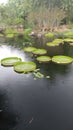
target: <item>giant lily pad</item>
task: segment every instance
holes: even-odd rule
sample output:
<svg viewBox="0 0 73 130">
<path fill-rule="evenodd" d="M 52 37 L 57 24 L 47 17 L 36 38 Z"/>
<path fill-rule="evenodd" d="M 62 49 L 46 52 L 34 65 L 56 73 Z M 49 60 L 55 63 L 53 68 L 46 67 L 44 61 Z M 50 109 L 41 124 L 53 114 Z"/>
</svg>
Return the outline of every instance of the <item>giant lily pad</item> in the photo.
<svg viewBox="0 0 73 130">
<path fill-rule="evenodd" d="M 73 42 L 73 39 L 67 38 L 63 40 L 65 41 L 64 42 L 70 43 L 68 42 Z"/>
<path fill-rule="evenodd" d="M 18 62 L 20 63 L 16 63 L 14 66 L 14 70 L 17 72 L 21 73 L 25 73 L 33 71 L 36 69 L 36 64 L 33 62 Z"/>
<path fill-rule="evenodd" d="M 47 50 L 45 49 L 37 49 L 33 51 L 33 54 L 38 55 L 43 55 L 47 53 Z"/>
<path fill-rule="evenodd" d="M 42 62 L 44 63 L 52 61 L 50 60 L 52 59 L 48 56 L 39 56 L 38 58 L 37 56 L 37 61 Z"/>
<path fill-rule="evenodd" d="M 26 52 L 32 52 L 37 49 L 34 47 L 25 47 L 24 50 Z"/>
<path fill-rule="evenodd" d="M 48 42 L 46 45 L 50 47 L 60 46 L 58 45 L 60 44 L 56 44 L 53 42 Z"/>
<path fill-rule="evenodd" d="M 73 62 L 73 58 L 68 56 L 58 55 L 57 56 L 53 56 L 52 59 L 53 62 L 57 64 L 64 64 L 62 65 L 66 64 L 69 64 Z"/>
<path fill-rule="evenodd" d="M 48 42 L 46 45 L 50 47 L 59 46 L 62 42 L 63 44 L 63 40 L 61 39 L 56 39 L 51 42 Z"/>
<path fill-rule="evenodd" d="M 6 66 L 11 66 L 15 64 L 16 63 L 21 61 L 21 58 L 15 57 L 6 57 L 8 58 L 3 58 L 1 61 L 1 65 Z"/>
</svg>

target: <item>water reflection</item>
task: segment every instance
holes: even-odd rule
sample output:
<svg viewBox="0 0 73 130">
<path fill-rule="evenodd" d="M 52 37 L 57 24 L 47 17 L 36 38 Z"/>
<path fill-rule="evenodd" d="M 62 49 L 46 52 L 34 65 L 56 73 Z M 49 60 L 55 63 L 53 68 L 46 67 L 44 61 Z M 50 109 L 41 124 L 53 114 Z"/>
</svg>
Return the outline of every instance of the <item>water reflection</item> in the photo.
<svg viewBox="0 0 73 130">
<path fill-rule="evenodd" d="M 10 102 L 10 97 L 8 98 L 7 92 L 8 94 L 7 90 L 3 89 L 0 88 L 0 129 L 3 130 L 8 130 L 16 125 L 18 121 L 17 119 L 18 117 L 17 118 L 18 114 L 17 116 L 16 113 L 14 111 L 12 106 Z"/>
<path fill-rule="evenodd" d="M 52 63 L 48 64 L 38 64 L 34 57 L 33 59 L 32 59 L 30 55 L 28 55 L 24 54 L 23 50 L 7 45 L 4 45 L 0 46 L 0 59 L 9 56 L 17 56 L 23 59 L 24 61 L 33 60 L 36 62 L 37 66 L 37 68 L 40 68 L 42 73 L 45 75 L 49 75 L 52 77 L 49 79 L 38 79 L 34 81 L 31 73 L 27 78 L 25 74 L 19 74 L 13 71 L 13 67 L 6 67 L 0 66 L 0 114 L 0 129 L 3 130 L 55 130 L 53 129 L 60 130 L 72 130 L 73 128 L 73 80 L 73 64 L 71 64 L 67 66 L 62 66 L 56 65 Z"/>
<path fill-rule="evenodd" d="M 20 57 L 23 61 L 27 61 L 27 55 L 24 54 L 23 50 L 17 49 L 14 47 L 7 45 L 9 46 L 5 45 L 1 45 L 0 48 L 0 59 L 7 57 Z"/>
</svg>

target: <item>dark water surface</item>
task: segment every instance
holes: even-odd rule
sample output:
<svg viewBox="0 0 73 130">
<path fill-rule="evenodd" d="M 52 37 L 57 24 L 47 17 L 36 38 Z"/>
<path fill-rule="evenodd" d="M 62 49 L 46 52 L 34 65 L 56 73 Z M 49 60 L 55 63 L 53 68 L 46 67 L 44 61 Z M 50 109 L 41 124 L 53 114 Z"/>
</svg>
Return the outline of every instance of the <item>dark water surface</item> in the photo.
<svg viewBox="0 0 73 130">
<path fill-rule="evenodd" d="M 0 130 L 73 130 L 73 64 L 68 65 L 66 66 L 62 66 L 56 65 L 52 63 L 43 65 L 39 65 L 37 62 L 38 69 L 39 67 L 41 68 L 41 72 L 45 75 L 49 75 L 52 77 L 49 79 L 45 79 L 47 78 L 41 79 L 33 80 L 33 75 L 31 74 L 25 75 L 27 74 L 19 74 L 13 71 L 13 67 L 4 67 L 0 65 Z M 6 44 L 0 46 L 0 59 L 5 57 L 12 56 L 16 56 L 20 57 L 25 61 L 35 60 L 28 55 L 24 54 L 23 50 L 18 49 L 20 48 L 15 48 Z M 69 50 L 68 51 L 66 47 L 65 53 L 68 55 L 72 56 L 73 54 L 73 48 L 69 48 Z"/>
</svg>

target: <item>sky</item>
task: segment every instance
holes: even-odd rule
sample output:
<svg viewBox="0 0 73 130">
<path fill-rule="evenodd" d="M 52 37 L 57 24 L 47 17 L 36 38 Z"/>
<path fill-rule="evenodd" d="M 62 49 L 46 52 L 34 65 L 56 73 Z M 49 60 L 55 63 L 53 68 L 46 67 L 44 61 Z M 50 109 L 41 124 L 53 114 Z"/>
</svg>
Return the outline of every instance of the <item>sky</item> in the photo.
<svg viewBox="0 0 73 130">
<path fill-rule="evenodd" d="M 0 0 L 0 4 L 3 4 L 1 3 L 6 4 L 7 2 L 7 0 Z"/>
</svg>

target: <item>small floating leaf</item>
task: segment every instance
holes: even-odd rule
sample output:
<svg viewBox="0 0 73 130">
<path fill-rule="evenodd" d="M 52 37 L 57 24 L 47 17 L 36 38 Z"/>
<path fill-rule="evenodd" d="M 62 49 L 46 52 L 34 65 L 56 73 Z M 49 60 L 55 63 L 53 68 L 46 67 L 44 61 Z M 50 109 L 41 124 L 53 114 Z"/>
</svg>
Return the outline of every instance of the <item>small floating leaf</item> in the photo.
<svg viewBox="0 0 73 130">
<path fill-rule="evenodd" d="M 17 72 L 23 73 L 27 73 L 35 70 L 36 68 L 36 64 L 33 62 L 18 62 L 20 63 L 16 63 L 14 66 L 14 70 Z"/>
<path fill-rule="evenodd" d="M 60 64 L 64 64 L 62 65 L 67 64 L 68 64 L 73 62 L 73 58 L 68 56 L 59 55 L 57 56 L 53 56 L 52 61 L 55 63 Z"/>
<path fill-rule="evenodd" d="M 50 78 L 50 76 L 46 76 L 46 78 Z"/>
<path fill-rule="evenodd" d="M 51 60 L 52 59 L 48 56 L 39 56 L 38 58 L 37 56 L 37 61 L 47 63 L 45 62 L 50 62 Z"/>
<path fill-rule="evenodd" d="M 34 47 L 25 47 L 24 50 L 26 52 L 32 52 L 37 49 Z"/>
<path fill-rule="evenodd" d="M 21 61 L 21 58 L 15 57 L 6 57 L 8 58 L 3 58 L 1 61 L 1 65 L 6 66 L 11 66 L 15 64 L 16 63 Z"/>
<path fill-rule="evenodd" d="M 47 53 L 47 50 L 45 49 L 37 49 L 33 51 L 33 54 L 38 55 L 43 55 Z"/>
<path fill-rule="evenodd" d="M 34 71 L 33 75 L 34 73 L 35 78 L 44 78 L 44 75 L 41 73 L 39 72 L 35 73 Z"/>
<path fill-rule="evenodd" d="M 39 67 L 38 69 L 35 69 L 34 72 L 36 72 L 40 71 Z"/>
</svg>

